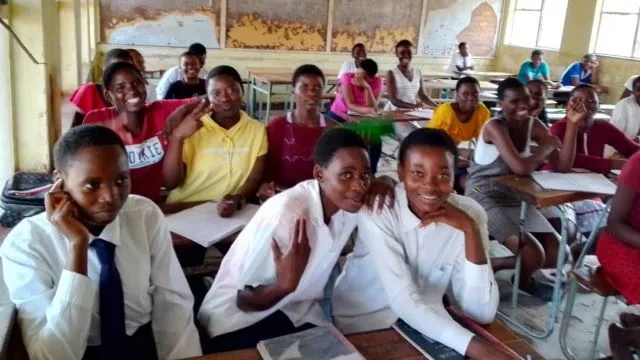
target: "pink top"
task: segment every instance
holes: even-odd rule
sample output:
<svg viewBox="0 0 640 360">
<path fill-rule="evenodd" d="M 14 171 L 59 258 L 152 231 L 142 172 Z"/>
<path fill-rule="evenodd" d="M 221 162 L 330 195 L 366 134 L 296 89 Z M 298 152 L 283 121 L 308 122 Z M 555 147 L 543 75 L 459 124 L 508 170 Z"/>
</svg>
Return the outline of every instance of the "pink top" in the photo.
<svg viewBox="0 0 640 360">
<path fill-rule="evenodd" d="M 340 88 L 330 110 L 335 113 L 342 113 L 346 114 L 348 111 L 348 107 L 341 89 L 348 91 L 350 90 L 355 104 L 363 106 L 366 106 L 366 94 L 363 89 L 351 84 L 352 79 L 357 75 L 354 73 L 345 73 L 340 79 L 339 88 Z M 376 99 L 378 97 L 382 90 L 383 83 L 380 77 L 376 76 L 368 82 Z"/>
</svg>

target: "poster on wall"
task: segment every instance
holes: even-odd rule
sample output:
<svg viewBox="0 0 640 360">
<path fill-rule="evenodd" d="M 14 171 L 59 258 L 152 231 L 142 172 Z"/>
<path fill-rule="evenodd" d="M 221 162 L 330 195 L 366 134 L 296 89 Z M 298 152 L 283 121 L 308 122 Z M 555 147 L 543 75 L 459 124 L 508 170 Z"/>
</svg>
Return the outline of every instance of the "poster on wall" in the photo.
<svg viewBox="0 0 640 360">
<path fill-rule="evenodd" d="M 194 42 L 200 42 L 208 48 L 219 48 L 220 18 L 220 0 L 100 0 L 101 37 L 103 42 L 120 45 L 167 46 L 185 47 Z"/>
<path fill-rule="evenodd" d="M 440 57 L 450 57 L 457 49 L 457 44 L 464 41 L 469 43 L 472 55 L 482 57 L 495 57 L 498 33 L 503 4 L 504 0 L 429 0 L 425 24 L 422 30 L 422 34 L 424 39 L 422 53 L 427 56 Z"/>
<path fill-rule="evenodd" d="M 328 15 L 328 1 L 308 0 L 279 0 L 257 1 L 228 1 L 226 48 L 272 49 L 277 50 L 326 51 L 326 27 Z"/>
<path fill-rule="evenodd" d="M 397 42 L 404 39 L 410 40 L 417 46 L 423 0 L 334 0 L 334 9 L 331 51 L 336 52 L 350 52 L 355 43 L 364 43 L 370 52 L 385 53 L 392 53 Z"/>
</svg>

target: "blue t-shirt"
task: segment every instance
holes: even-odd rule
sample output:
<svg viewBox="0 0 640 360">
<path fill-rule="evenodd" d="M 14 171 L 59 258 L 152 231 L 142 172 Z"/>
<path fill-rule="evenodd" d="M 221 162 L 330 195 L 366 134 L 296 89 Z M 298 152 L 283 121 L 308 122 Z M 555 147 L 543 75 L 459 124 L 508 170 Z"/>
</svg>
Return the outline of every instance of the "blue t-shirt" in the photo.
<svg viewBox="0 0 640 360">
<path fill-rule="evenodd" d="M 533 67 L 533 61 L 528 60 L 523 62 L 521 66 L 518 74 L 518 78 L 523 84 L 527 84 L 530 79 L 526 76 L 531 76 L 531 80 L 542 79 L 545 77 L 549 78 L 549 71 L 548 64 L 543 60 L 540 65 L 536 68 Z"/>
<path fill-rule="evenodd" d="M 573 85 L 572 77 L 576 76 L 579 77 L 580 83 L 591 84 L 592 81 L 591 78 L 592 75 L 590 71 L 585 71 L 581 62 L 574 62 L 566 69 L 562 75 L 561 80 L 562 85 L 568 86 Z"/>
</svg>

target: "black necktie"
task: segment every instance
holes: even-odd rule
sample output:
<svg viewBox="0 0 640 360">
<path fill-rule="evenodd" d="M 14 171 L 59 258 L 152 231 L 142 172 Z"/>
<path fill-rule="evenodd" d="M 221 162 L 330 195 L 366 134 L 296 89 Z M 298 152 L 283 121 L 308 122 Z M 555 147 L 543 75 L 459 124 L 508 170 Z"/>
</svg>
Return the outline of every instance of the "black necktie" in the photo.
<svg viewBox="0 0 640 360">
<path fill-rule="evenodd" d="M 115 245 L 102 239 L 97 238 L 90 244 L 95 250 L 101 265 L 99 285 L 100 314 L 101 332 L 101 351 L 103 358 L 113 358 L 119 355 L 119 349 L 122 349 L 126 338 L 125 324 L 124 301 L 123 291 L 121 279 L 115 263 Z"/>
</svg>

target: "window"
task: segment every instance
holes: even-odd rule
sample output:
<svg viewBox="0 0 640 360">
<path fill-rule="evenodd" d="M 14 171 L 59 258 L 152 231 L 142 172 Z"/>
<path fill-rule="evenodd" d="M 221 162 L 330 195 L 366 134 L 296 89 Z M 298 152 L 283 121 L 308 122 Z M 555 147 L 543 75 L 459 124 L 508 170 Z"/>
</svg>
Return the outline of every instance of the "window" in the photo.
<svg viewBox="0 0 640 360">
<path fill-rule="evenodd" d="M 628 57 L 640 58 L 640 48 L 638 32 L 640 13 L 640 0 L 603 0 L 595 48 L 595 52 L 599 54 Z"/>
<path fill-rule="evenodd" d="M 561 44 L 562 36 L 567 8 L 568 0 L 517 0 L 514 13 L 511 19 L 511 26 L 507 44 L 535 48 L 559 49 Z"/>
</svg>

